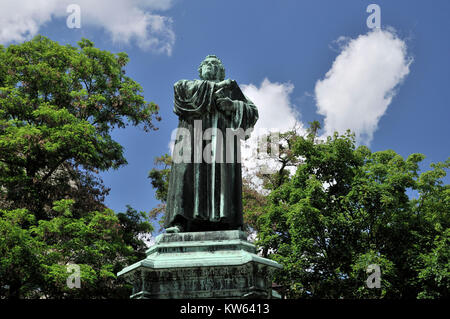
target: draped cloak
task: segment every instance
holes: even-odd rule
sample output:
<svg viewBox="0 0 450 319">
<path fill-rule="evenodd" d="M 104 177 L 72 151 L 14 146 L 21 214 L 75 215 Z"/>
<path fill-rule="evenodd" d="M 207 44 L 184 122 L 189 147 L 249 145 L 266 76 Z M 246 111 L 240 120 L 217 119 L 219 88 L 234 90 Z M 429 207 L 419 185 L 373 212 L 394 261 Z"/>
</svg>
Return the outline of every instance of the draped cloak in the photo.
<svg viewBox="0 0 450 319">
<path fill-rule="evenodd" d="M 240 139 L 246 139 L 249 133 L 258 119 L 258 112 L 256 107 L 248 98 L 244 96 L 235 82 L 233 87 L 219 90 L 215 82 L 203 80 L 181 80 L 174 84 L 174 113 L 178 115 L 179 121 L 173 154 L 173 160 L 169 182 L 166 210 L 165 227 L 181 225 L 184 231 L 198 231 L 237 229 L 243 225 L 242 199 L 242 176 L 240 158 Z M 237 106 L 236 110 L 228 115 L 216 108 L 216 98 L 225 96 L 232 98 Z"/>
</svg>

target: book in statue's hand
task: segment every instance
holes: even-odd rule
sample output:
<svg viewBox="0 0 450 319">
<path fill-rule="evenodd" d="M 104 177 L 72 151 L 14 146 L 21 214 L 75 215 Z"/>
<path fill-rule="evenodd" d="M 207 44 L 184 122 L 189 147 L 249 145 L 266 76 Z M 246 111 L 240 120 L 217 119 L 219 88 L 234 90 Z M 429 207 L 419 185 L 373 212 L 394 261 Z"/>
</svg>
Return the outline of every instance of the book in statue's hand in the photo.
<svg viewBox="0 0 450 319">
<path fill-rule="evenodd" d="M 220 98 L 224 98 L 228 97 L 232 100 L 246 101 L 246 99 L 243 93 L 237 84 L 236 81 L 230 81 L 230 84 L 225 87 L 220 88 L 220 89 L 215 92 L 215 99 Z"/>
</svg>

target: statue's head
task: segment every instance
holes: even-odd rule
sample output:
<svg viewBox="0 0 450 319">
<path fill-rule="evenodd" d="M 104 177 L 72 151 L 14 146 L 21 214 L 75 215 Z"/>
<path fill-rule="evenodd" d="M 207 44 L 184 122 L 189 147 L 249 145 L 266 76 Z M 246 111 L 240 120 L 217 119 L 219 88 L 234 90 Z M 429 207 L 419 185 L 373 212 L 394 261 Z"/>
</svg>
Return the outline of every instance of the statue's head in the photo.
<svg viewBox="0 0 450 319">
<path fill-rule="evenodd" d="M 200 79 L 204 80 L 217 81 L 223 81 L 225 78 L 225 70 L 223 65 L 221 61 L 217 56 L 213 55 L 208 55 L 201 63 L 198 69 Z"/>
</svg>

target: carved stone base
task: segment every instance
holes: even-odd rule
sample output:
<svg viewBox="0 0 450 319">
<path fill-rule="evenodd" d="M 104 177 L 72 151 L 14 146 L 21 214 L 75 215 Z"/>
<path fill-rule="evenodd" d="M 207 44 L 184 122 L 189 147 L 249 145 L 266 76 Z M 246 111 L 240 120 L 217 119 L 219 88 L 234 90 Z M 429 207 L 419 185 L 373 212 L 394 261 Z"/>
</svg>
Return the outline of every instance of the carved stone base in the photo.
<svg viewBox="0 0 450 319">
<path fill-rule="evenodd" d="M 117 274 L 132 284 L 133 290 L 131 297 L 139 299 L 144 298 L 158 299 L 165 298 L 276 298 L 280 296 L 272 291 L 271 272 L 282 266 L 273 261 L 256 255 L 255 246 L 247 241 L 245 233 L 239 230 L 225 231 L 195 232 L 162 234 L 157 237 L 154 246 L 147 250 L 145 259 L 125 268 Z"/>
</svg>

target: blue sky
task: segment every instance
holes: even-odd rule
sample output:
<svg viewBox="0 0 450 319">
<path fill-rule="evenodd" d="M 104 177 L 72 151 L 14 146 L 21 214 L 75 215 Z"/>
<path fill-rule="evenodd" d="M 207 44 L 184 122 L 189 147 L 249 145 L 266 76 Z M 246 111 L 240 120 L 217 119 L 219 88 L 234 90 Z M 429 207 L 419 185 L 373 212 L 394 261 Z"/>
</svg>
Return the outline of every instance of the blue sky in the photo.
<svg viewBox="0 0 450 319">
<path fill-rule="evenodd" d="M 296 120 L 304 125 L 318 119 L 325 127 L 322 133 L 348 125 L 361 133 L 359 143 L 369 145 L 372 151 L 391 149 L 405 157 L 412 153 L 425 153 L 424 169 L 432 162 L 443 161 L 450 155 L 449 111 L 450 93 L 450 1 L 353 1 L 239 0 L 132 0 L 98 1 L 19 0 L 0 2 L 0 43 L 22 42 L 37 32 L 59 42 L 74 44 L 83 37 L 91 39 L 97 47 L 114 52 L 127 52 L 131 60 L 126 69 L 126 73 L 141 84 L 147 101 L 153 101 L 159 105 L 162 121 L 158 123 L 159 131 L 147 133 L 138 128 L 130 127 L 112 132 L 114 138 L 124 146 L 128 165 L 116 170 L 101 173 L 104 183 L 112 189 L 105 203 L 116 211 L 124 211 L 127 204 L 138 210 L 148 211 L 157 205 L 147 174 L 153 166 L 154 158 L 168 152 L 171 131 L 177 127 L 177 118 L 173 112 L 173 84 L 180 79 L 198 78 L 197 67 L 206 54 L 217 54 L 226 67 L 226 77 L 236 80 L 261 110 L 261 124 L 283 129 Z M 368 28 L 366 7 L 373 2 L 381 8 L 381 32 L 378 36 Z M 81 28 L 70 29 L 66 25 L 66 8 L 69 3 L 80 4 Z"/>
</svg>

